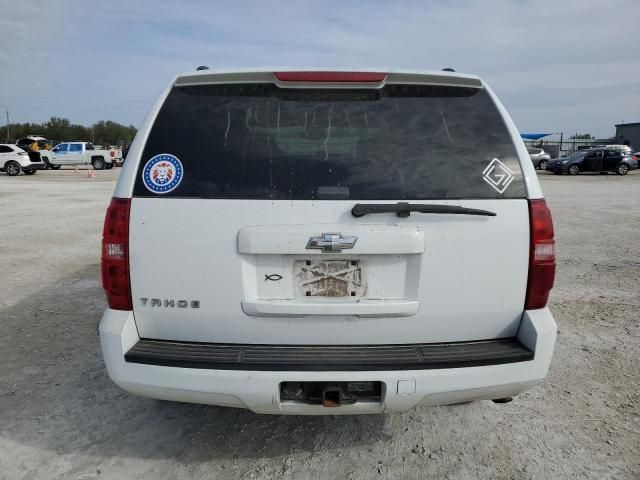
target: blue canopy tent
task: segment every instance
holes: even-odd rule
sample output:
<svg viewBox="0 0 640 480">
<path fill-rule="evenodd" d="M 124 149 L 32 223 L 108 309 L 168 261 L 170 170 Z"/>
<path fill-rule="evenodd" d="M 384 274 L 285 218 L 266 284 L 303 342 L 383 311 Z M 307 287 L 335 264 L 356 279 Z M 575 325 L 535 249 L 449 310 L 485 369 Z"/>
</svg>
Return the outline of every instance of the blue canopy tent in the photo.
<svg viewBox="0 0 640 480">
<path fill-rule="evenodd" d="M 553 157 L 557 157 L 561 156 L 563 140 L 562 132 L 560 132 L 560 138 L 559 142 L 553 142 L 541 140 L 544 138 L 556 134 L 554 133 L 520 133 L 521 139 L 532 141 L 528 146 L 534 145 L 536 148 L 540 148 L 544 147 L 545 151 Z"/>
<path fill-rule="evenodd" d="M 553 134 L 551 133 L 522 133 L 520 134 L 523 139 L 536 140 Z"/>
</svg>

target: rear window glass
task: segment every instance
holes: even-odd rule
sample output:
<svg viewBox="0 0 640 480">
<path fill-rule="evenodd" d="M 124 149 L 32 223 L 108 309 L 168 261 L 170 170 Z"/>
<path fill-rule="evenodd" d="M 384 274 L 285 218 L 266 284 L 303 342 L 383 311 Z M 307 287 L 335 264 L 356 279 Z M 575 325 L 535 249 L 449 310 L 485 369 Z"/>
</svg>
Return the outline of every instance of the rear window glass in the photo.
<svg viewBox="0 0 640 480">
<path fill-rule="evenodd" d="M 169 154 L 179 159 L 183 168 L 178 186 L 162 195 L 172 197 L 305 200 L 320 199 L 404 200 L 466 198 L 524 198 L 526 194 L 516 151 L 500 113 L 485 90 L 459 87 L 388 85 L 381 89 L 284 89 L 272 84 L 235 84 L 177 87 L 170 92 L 153 125 L 143 152 L 134 189 L 135 196 L 158 196 L 145 186 L 144 167 L 156 155 Z"/>
</svg>

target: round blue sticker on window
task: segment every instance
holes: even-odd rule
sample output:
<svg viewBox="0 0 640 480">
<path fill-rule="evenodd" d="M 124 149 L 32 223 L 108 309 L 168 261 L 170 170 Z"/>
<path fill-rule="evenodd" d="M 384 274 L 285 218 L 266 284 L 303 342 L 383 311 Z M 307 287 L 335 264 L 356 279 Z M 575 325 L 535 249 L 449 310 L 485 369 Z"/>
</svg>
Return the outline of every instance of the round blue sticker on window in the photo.
<svg viewBox="0 0 640 480">
<path fill-rule="evenodd" d="M 158 194 L 164 194 L 173 191 L 181 182 L 183 174 L 183 167 L 179 159 L 173 155 L 169 154 L 160 154 L 151 158 L 146 164 L 143 170 L 142 175 L 143 181 L 147 189 L 152 192 Z"/>
</svg>

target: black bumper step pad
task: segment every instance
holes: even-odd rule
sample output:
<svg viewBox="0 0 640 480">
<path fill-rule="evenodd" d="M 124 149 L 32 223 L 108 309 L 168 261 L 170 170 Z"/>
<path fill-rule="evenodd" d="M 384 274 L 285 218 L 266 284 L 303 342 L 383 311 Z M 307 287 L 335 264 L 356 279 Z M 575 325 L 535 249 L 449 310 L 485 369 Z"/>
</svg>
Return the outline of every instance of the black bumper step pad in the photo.
<svg viewBox="0 0 640 480">
<path fill-rule="evenodd" d="M 416 370 L 472 367 L 520 362 L 533 360 L 535 354 L 513 337 L 492 340 L 429 344 L 375 345 L 273 345 L 204 343 L 142 339 L 125 354 L 125 362 L 152 365 L 202 369 L 262 371 L 349 371 Z"/>
</svg>

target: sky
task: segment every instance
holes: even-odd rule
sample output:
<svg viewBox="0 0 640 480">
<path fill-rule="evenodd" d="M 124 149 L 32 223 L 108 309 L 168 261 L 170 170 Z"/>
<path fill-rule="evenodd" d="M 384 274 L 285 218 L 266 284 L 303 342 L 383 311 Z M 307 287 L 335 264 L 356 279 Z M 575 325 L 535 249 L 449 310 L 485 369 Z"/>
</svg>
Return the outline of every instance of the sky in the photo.
<svg viewBox="0 0 640 480">
<path fill-rule="evenodd" d="M 280 66 L 338 66 L 362 70 L 368 67 L 437 70 L 446 67 L 479 75 L 490 85 L 508 109 L 521 132 L 590 133 L 600 138 L 615 134 L 615 123 L 640 121 L 640 0 L 494 0 L 490 1 L 312 0 L 281 1 L 67 0 L 0 0 L 0 110 L 9 110 L 12 122 L 43 122 L 56 115 L 87 125 L 103 119 L 139 126 L 155 99 L 175 75 L 206 65 L 218 68 Z"/>
</svg>

